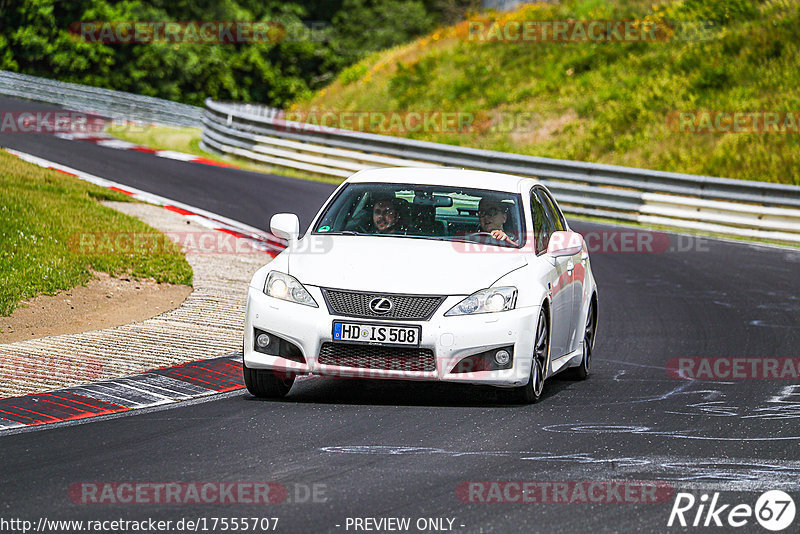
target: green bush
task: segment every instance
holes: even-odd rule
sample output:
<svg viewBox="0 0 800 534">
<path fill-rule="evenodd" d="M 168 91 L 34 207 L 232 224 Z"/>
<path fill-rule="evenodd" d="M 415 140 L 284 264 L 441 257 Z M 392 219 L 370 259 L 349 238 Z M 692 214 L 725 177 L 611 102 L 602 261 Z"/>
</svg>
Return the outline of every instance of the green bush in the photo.
<svg viewBox="0 0 800 534">
<path fill-rule="evenodd" d="M 366 65 L 359 63 L 346 68 L 342 71 L 339 76 L 339 80 L 346 85 L 354 82 L 360 79 L 367 73 L 368 69 Z"/>
<path fill-rule="evenodd" d="M 338 72 L 375 51 L 404 42 L 431 29 L 435 17 L 433 9 L 416 0 L 347 0 L 321 5 L 310 0 L 281 1 L 275 0 L 179 1 L 153 0 L 77 0 L 73 2 L 54 0 L 20 0 L 9 2 L 0 0 L 0 69 L 130 92 L 199 105 L 208 97 L 219 100 L 254 101 L 282 108 L 294 100 L 306 97 L 332 80 Z M 106 44 L 83 41 L 78 34 L 70 32 L 69 25 L 81 21 L 275 21 L 287 28 L 287 37 L 277 42 L 257 42 L 241 44 L 173 43 Z M 322 27 L 311 32 L 303 23 L 303 19 L 322 22 Z"/>
</svg>

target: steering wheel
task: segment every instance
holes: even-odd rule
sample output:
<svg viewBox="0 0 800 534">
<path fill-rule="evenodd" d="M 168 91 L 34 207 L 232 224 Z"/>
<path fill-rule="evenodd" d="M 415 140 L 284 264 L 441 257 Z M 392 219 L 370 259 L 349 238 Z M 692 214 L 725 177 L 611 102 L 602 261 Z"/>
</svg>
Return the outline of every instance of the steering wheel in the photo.
<svg viewBox="0 0 800 534">
<path fill-rule="evenodd" d="M 481 231 L 477 231 L 479 232 L 474 232 L 466 235 L 465 238 L 474 238 L 480 238 L 475 241 L 487 243 L 489 240 L 502 243 L 506 241 L 492 236 L 491 232 Z"/>
</svg>

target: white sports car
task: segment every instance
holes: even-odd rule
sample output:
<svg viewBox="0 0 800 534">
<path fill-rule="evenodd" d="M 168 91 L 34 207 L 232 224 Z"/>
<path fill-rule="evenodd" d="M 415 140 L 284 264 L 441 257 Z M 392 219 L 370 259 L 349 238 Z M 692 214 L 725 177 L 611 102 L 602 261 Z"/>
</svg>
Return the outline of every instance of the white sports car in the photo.
<svg viewBox="0 0 800 534">
<path fill-rule="evenodd" d="M 299 221 L 295 214 L 276 214 L 271 221 L 272 233 L 289 241 L 288 247 L 253 276 L 249 289 L 244 330 L 243 374 L 248 391 L 258 397 L 282 397 L 288 393 L 297 375 L 311 374 L 340 377 L 433 380 L 497 386 L 506 403 L 529 403 L 539 400 L 546 378 L 567 369 L 578 380 L 588 377 L 598 315 L 597 291 L 583 237 L 569 230 L 568 223 L 548 190 L 534 179 L 496 173 L 450 169 L 393 168 L 360 171 L 342 183 L 319 211 L 305 235 L 299 236 Z"/>
</svg>

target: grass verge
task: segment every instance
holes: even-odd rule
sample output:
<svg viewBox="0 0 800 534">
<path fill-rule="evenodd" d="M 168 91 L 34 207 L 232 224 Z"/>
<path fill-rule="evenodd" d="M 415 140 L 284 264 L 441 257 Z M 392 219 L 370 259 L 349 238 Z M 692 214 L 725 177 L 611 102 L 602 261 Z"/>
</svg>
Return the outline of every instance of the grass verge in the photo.
<svg viewBox="0 0 800 534">
<path fill-rule="evenodd" d="M 168 150 L 182 152 L 212 159 L 216 161 L 225 162 L 225 160 L 200 149 L 201 129 L 190 127 L 171 127 L 132 123 L 130 124 L 113 124 L 106 127 L 106 132 L 120 139 L 151 148 L 157 150 Z"/>
<path fill-rule="evenodd" d="M 42 294 L 52 295 L 86 283 L 91 277 L 91 270 L 105 272 L 113 276 L 126 274 L 139 278 L 150 278 L 159 282 L 192 285 L 192 269 L 181 252 L 164 246 L 157 250 L 143 242 L 141 247 L 127 247 L 123 250 L 103 249 L 79 246 L 81 235 L 106 236 L 140 234 L 152 235 L 159 232 L 139 220 L 102 205 L 99 200 L 130 201 L 127 196 L 51 170 L 47 170 L 21 160 L 0 149 L 0 280 L 0 316 L 9 316 L 21 301 Z"/>
</svg>

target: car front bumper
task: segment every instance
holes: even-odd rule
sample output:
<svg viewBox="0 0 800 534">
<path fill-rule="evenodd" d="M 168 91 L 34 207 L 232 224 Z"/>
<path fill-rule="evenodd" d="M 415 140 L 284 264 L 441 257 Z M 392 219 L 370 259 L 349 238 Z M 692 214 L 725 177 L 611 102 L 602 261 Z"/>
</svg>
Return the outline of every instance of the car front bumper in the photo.
<svg viewBox="0 0 800 534">
<path fill-rule="evenodd" d="M 331 314 L 326 306 L 319 287 L 305 286 L 320 306 L 316 308 L 277 299 L 266 295 L 259 289 L 249 287 L 244 334 L 244 363 L 248 368 L 285 371 L 300 375 L 307 374 L 354 378 L 431 380 L 512 387 L 527 383 L 530 375 L 532 347 L 539 307 L 520 308 L 503 312 L 465 316 L 445 317 L 444 313 L 465 297 L 461 296 L 447 297 L 428 321 L 417 321 L 346 317 Z M 320 351 L 323 343 L 332 343 L 332 325 L 335 320 L 354 322 L 421 326 L 420 348 L 432 351 L 435 368 L 428 370 L 412 370 L 410 366 L 385 366 L 381 368 L 369 368 L 319 363 Z M 472 370 L 468 372 L 454 372 L 465 357 L 513 345 L 511 368 L 492 370 Z M 297 346 L 305 363 L 256 351 L 254 345 L 254 329 L 279 337 Z M 360 344 L 359 347 L 380 357 L 382 347 Z"/>
</svg>

